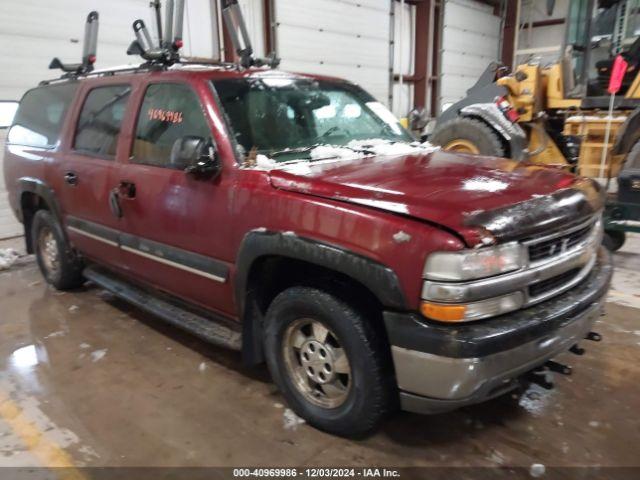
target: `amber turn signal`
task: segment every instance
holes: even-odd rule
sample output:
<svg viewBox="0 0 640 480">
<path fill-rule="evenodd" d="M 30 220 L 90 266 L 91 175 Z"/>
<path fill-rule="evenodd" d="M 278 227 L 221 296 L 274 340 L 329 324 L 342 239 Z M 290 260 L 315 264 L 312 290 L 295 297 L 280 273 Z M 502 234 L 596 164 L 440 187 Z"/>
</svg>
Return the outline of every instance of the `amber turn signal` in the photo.
<svg viewBox="0 0 640 480">
<path fill-rule="evenodd" d="M 466 311 L 466 306 L 462 305 L 453 305 L 437 304 L 426 302 L 422 302 L 420 308 L 421 313 L 426 317 L 432 319 L 445 322 L 456 322 L 464 320 Z"/>
</svg>

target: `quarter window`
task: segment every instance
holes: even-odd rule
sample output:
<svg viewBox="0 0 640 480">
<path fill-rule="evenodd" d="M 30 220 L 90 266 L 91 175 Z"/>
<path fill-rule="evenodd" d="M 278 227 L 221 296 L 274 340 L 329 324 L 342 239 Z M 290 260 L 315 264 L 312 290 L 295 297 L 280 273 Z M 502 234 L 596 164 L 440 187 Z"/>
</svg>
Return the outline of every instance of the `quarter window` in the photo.
<svg viewBox="0 0 640 480">
<path fill-rule="evenodd" d="M 111 157 L 115 156 L 121 125 L 126 109 L 126 105 L 131 89 L 129 85 L 116 85 L 118 86 L 99 87 L 90 91 L 85 101 L 77 124 L 74 148 L 79 151 L 102 156 Z"/>
<path fill-rule="evenodd" d="M 66 83 L 64 84 L 39 87 L 28 91 L 23 97 L 13 120 L 13 125 L 8 134 L 8 143 L 18 145 L 43 148 L 53 148 L 58 142 L 65 115 L 77 89 L 77 83 Z"/>
<path fill-rule="evenodd" d="M 131 162 L 169 168 L 183 169 L 185 165 L 173 165 L 171 159 L 171 151 L 176 140 L 186 136 L 196 136 L 208 140 L 211 136 L 210 130 L 205 118 L 201 104 L 197 96 L 189 86 L 181 84 L 153 84 L 148 87 L 139 114 L 132 154 Z"/>
</svg>

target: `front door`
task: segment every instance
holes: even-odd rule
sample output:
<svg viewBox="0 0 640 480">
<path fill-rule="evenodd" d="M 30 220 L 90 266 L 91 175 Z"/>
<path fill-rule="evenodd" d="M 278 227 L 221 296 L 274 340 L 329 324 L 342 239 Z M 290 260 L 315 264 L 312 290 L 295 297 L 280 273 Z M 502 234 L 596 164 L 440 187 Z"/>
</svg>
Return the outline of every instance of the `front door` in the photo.
<svg viewBox="0 0 640 480">
<path fill-rule="evenodd" d="M 55 184 L 60 185 L 59 193 L 64 219 L 70 239 L 87 256 L 102 263 L 118 266 L 120 258 L 118 247 L 118 219 L 112 214 L 109 204 L 109 198 L 115 169 L 121 126 L 126 110 L 131 90 L 130 84 L 112 84 L 95 87 L 79 93 L 84 96 L 80 110 L 71 126 L 73 131 L 66 137 L 70 138 L 64 152 L 52 173 L 56 177 Z"/>
<path fill-rule="evenodd" d="M 213 124 L 207 116 L 197 92 L 187 83 L 153 83 L 148 85 L 141 100 L 128 161 L 120 165 L 117 177 L 122 218 L 121 246 L 123 258 L 131 275 L 148 284 L 182 298 L 222 313 L 233 314 L 232 293 L 228 277 L 233 258 L 229 258 L 228 237 L 230 227 L 227 212 L 231 183 L 224 171 L 217 179 L 198 179 L 184 172 L 187 165 L 179 164 L 171 154 L 177 140 L 187 136 L 211 140 Z"/>
</svg>

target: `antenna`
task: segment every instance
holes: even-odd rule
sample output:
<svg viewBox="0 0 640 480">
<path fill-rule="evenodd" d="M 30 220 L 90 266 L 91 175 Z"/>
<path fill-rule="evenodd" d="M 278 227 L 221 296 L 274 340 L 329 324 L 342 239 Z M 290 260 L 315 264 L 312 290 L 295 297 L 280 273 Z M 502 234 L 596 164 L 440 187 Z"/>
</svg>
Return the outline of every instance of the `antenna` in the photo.
<svg viewBox="0 0 640 480">
<path fill-rule="evenodd" d="M 158 31 L 158 44 L 154 46 L 154 42 L 144 22 L 139 19 L 133 22 L 133 28 L 136 39 L 129 47 L 127 51 L 128 55 L 138 55 L 152 63 L 168 65 L 178 62 L 180 58 L 178 51 L 183 45 L 182 37 L 184 16 L 184 0 L 166 0 L 166 13 L 164 33 L 162 28 L 161 5 L 159 0 L 155 0 L 150 5 L 155 18 Z"/>
<path fill-rule="evenodd" d="M 49 66 L 50 69 L 60 69 L 69 75 L 77 75 L 91 72 L 96 59 L 98 31 L 99 27 L 99 15 L 97 11 L 93 11 L 88 14 L 85 26 L 82 59 L 81 63 L 71 64 L 64 64 L 59 58 L 55 57 L 51 62 Z"/>
</svg>

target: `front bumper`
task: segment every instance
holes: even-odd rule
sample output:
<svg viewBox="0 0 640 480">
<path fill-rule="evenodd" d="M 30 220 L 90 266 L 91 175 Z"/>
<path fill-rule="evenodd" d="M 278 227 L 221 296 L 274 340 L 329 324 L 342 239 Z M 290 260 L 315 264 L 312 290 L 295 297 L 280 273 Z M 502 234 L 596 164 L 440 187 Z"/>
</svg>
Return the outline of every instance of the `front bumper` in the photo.
<svg viewBox="0 0 640 480">
<path fill-rule="evenodd" d="M 403 409 L 421 413 L 436 413 L 483 401 L 502 394 L 517 386 L 517 377 L 542 364 L 584 338 L 601 312 L 604 298 L 608 290 L 613 270 L 611 255 L 601 247 L 596 263 L 591 272 L 579 285 L 564 293 L 532 307 L 498 317 L 474 323 L 454 325 L 428 322 L 416 314 L 385 312 L 384 316 L 391 347 L 398 385 Z"/>
</svg>

